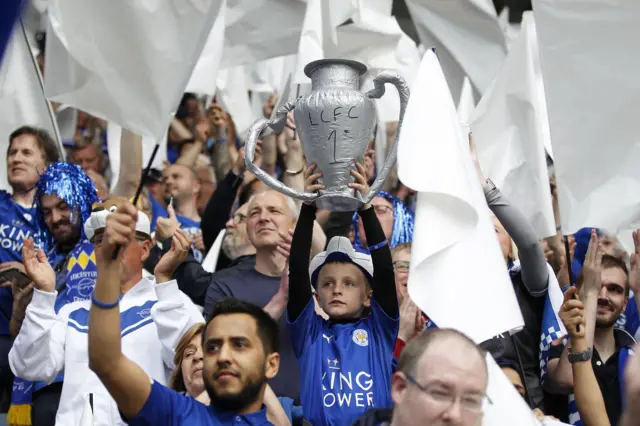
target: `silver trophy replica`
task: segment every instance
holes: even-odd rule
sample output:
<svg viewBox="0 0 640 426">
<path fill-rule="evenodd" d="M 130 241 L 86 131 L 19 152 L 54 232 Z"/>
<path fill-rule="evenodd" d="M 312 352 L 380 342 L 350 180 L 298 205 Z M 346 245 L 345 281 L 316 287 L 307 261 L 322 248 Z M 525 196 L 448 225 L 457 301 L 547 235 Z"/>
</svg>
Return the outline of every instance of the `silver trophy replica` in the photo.
<svg viewBox="0 0 640 426">
<path fill-rule="evenodd" d="M 336 59 L 328 59 L 311 62 L 303 70 L 312 81 L 312 94 L 288 103 L 278 110 L 274 119 L 260 118 L 249 128 L 245 149 L 245 160 L 248 170 L 269 187 L 295 199 L 315 203 L 318 208 L 336 211 L 354 211 L 370 201 L 379 191 L 395 164 L 397 155 L 397 143 L 406 106 L 409 99 L 409 90 L 403 78 L 391 71 L 382 71 L 374 80 L 374 89 L 364 94 L 359 91 L 360 77 L 367 69 L 365 65 L 356 61 Z M 268 126 L 278 133 L 282 131 L 286 122 L 286 114 L 293 109 L 297 130 L 308 165 L 314 163 L 323 175 L 319 182 L 325 185 L 325 189 L 315 193 L 302 193 L 288 187 L 253 164 L 255 151 L 259 135 Z M 400 115 L 395 140 L 390 149 L 383 168 L 379 172 L 368 194 L 360 194 L 347 186 L 354 180 L 349 171 L 355 168 L 354 161 L 362 162 L 376 123 L 376 112 L 373 100 L 382 97 L 385 92 L 385 83 L 391 83 L 396 87 L 400 98 Z"/>
</svg>

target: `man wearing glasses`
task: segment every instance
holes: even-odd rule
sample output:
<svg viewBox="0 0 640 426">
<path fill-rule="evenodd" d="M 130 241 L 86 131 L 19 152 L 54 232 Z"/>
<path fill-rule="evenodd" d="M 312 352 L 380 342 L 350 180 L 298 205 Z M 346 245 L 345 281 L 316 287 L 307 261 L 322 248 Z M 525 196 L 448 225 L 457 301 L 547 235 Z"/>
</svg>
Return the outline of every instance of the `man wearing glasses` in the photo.
<svg viewBox="0 0 640 426">
<path fill-rule="evenodd" d="M 354 425 L 403 426 L 424 425 L 471 426 L 482 425 L 484 403 L 491 403 L 486 394 L 488 379 L 488 371 L 483 352 L 468 337 L 457 331 L 450 329 L 437 329 L 426 331 L 410 341 L 402 353 L 397 369 L 392 378 L 392 397 L 394 404 L 393 410 L 373 410 L 358 420 Z"/>
</svg>

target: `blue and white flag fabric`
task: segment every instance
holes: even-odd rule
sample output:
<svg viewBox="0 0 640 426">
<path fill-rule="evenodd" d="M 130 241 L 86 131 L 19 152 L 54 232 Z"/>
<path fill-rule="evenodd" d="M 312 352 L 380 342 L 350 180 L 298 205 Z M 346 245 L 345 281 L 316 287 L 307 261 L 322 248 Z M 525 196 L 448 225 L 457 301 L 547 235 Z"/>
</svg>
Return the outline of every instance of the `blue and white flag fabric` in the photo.
<svg viewBox="0 0 640 426">
<path fill-rule="evenodd" d="M 567 337 L 567 331 L 558 315 L 564 300 L 563 291 L 560 287 L 555 274 L 551 266 L 547 264 L 549 272 L 549 284 L 543 314 L 541 329 L 540 351 L 539 355 L 540 359 L 541 381 L 543 384 L 546 374 L 549 354 L 553 341 Z"/>
</svg>

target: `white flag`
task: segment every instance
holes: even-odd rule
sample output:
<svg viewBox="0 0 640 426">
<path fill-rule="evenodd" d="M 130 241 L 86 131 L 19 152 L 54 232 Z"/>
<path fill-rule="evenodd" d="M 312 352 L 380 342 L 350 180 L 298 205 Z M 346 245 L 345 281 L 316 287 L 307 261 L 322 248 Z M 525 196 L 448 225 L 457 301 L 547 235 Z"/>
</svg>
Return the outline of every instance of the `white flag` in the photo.
<svg viewBox="0 0 640 426">
<path fill-rule="evenodd" d="M 506 44 L 505 37 L 498 20 L 495 8 L 491 0 L 406 0 L 410 14 L 415 24 L 421 41 L 427 48 L 435 46 L 454 99 L 459 99 L 464 75 L 468 75 L 476 91 L 483 94 L 495 77 L 506 55 Z"/>
<path fill-rule="evenodd" d="M 76 107 L 93 115 L 119 124 L 139 134 L 152 135 L 159 140 L 163 136 L 182 95 L 214 22 L 222 0 L 195 1 L 179 0 L 168 2 L 149 2 L 145 0 L 52 0 L 48 10 L 49 24 L 47 34 L 47 43 L 45 92 L 48 99 Z"/>
<path fill-rule="evenodd" d="M 456 108 L 461 125 L 465 133 L 468 133 L 470 128 L 471 118 L 476 107 L 476 104 L 472 87 L 468 77 L 465 76 L 462 87 L 460 98 Z"/>
<path fill-rule="evenodd" d="M 230 114 L 234 121 L 238 138 L 244 139 L 245 133 L 251 125 L 257 118 L 253 112 L 248 92 L 248 86 L 243 65 L 219 71 L 217 78 L 217 86 L 216 97 L 219 104 Z"/>
<path fill-rule="evenodd" d="M 310 62 L 335 55 L 335 47 L 337 43 L 337 38 L 336 29 L 331 19 L 329 11 L 330 0 L 308 0 L 298 49 L 297 58 L 296 71 L 294 75 L 294 84 L 305 84 L 310 82 L 310 78 L 305 75 L 304 70 L 305 66 Z"/>
<path fill-rule="evenodd" d="M 228 0 L 225 15 L 225 43 L 221 67 L 223 69 L 239 65 L 250 64 L 259 61 L 280 56 L 295 54 L 297 51 L 306 9 L 305 2 L 298 0 Z"/>
<path fill-rule="evenodd" d="M 428 50 L 422 61 L 418 75 L 413 87 L 400 135 L 398 157 L 398 173 L 402 182 L 418 192 L 414 236 L 408 292 L 418 307 L 440 327 L 460 330 L 479 344 L 501 333 L 522 328 L 523 320 L 495 233 L 487 205 L 471 159 L 467 138 L 463 133 L 444 75 L 434 51 Z"/>
<path fill-rule="evenodd" d="M 640 56 L 635 53 L 640 33 L 638 22 L 640 15 L 640 2 L 616 0 L 607 1 L 587 0 L 536 0 L 534 6 L 546 94 L 562 224 L 564 233 L 572 233 L 583 227 L 604 228 L 613 233 L 630 225 L 640 223 L 640 134 L 638 130 L 638 119 L 640 112 L 640 80 L 637 73 L 640 68 Z"/>
<path fill-rule="evenodd" d="M 405 79 L 410 87 L 417 73 L 421 57 L 414 41 L 402 31 L 395 17 L 362 6 L 352 24 L 345 25 L 338 28 L 338 57 L 363 62 L 369 69 L 363 78 L 361 90 L 364 92 L 373 88 L 373 80 L 382 70 L 393 70 Z M 398 97 L 389 94 L 375 101 L 379 120 L 383 123 L 399 120 L 400 105 Z"/>
<path fill-rule="evenodd" d="M 90 402 L 89 397 L 86 397 L 83 409 L 80 420 L 79 426 L 95 426 L 93 412 Z"/>
<path fill-rule="evenodd" d="M 42 88 L 41 78 L 20 22 L 14 26 L 13 34 L 6 48 L 4 59 L 0 67 L 0 152 L 6 153 L 8 148 L 10 134 L 19 127 L 25 125 L 35 126 L 46 130 L 57 141 L 62 156 L 64 156 L 64 151 L 59 138 L 57 127 L 49 102 L 45 98 Z M 0 189 L 11 190 L 7 180 L 6 162 L 5 160 L 0 175 Z"/>
<path fill-rule="evenodd" d="M 512 383 L 502 371 L 491 355 L 487 353 L 486 358 L 489 374 L 489 380 L 488 384 L 487 395 L 491 402 L 485 406 L 482 426 L 540 426 L 539 422 L 520 394 L 516 390 Z"/>
<path fill-rule="evenodd" d="M 220 64 L 223 51 L 224 42 L 225 18 L 226 0 L 222 0 L 218 14 L 202 51 L 201 55 L 196 64 L 185 91 L 201 94 L 211 95 L 215 94 L 216 86 L 216 78 Z"/>
<path fill-rule="evenodd" d="M 114 190 L 118 182 L 121 150 L 127 150 L 128 147 L 121 147 L 121 140 L 122 128 L 114 123 L 109 123 L 107 130 L 107 145 L 112 178 L 110 189 Z M 142 137 L 142 160 L 140 172 L 146 167 L 156 145 L 156 141 L 153 137 L 147 136 Z M 151 167 L 162 171 L 166 160 L 167 146 L 167 133 L 158 141 L 159 148 Z"/>
<path fill-rule="evenodd" d="M 550 139 L 545 96 L 540 67 L 535 25 L 530 12 L 524 14 L 520 35 L 515 41 L 495 81 L 480 101 L 473 115 L 471 127 L 477 147 L 478 157 L 485 175 L 493 180 L 503 193 L 527 219 L 540 239 L 557 234 L 549 184 L 545 148 Z"/>
</svg>

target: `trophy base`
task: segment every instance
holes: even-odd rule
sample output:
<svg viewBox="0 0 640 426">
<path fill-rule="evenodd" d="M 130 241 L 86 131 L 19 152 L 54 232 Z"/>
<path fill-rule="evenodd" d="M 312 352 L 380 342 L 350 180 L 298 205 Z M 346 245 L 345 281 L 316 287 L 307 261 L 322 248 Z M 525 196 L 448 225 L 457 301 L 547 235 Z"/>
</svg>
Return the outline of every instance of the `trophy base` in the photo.
<svg viewBox="0 0 640 426">
<path fill-rule="evenodd" d="M 321 195 L 313 201 L 319 210 L 320 209 L 340 212 L 349 211 L 357 211 L 362 207 L 363 202 L 349 194 L 339 193 L 331 193 L 329 194 Z"/>
</svg>

